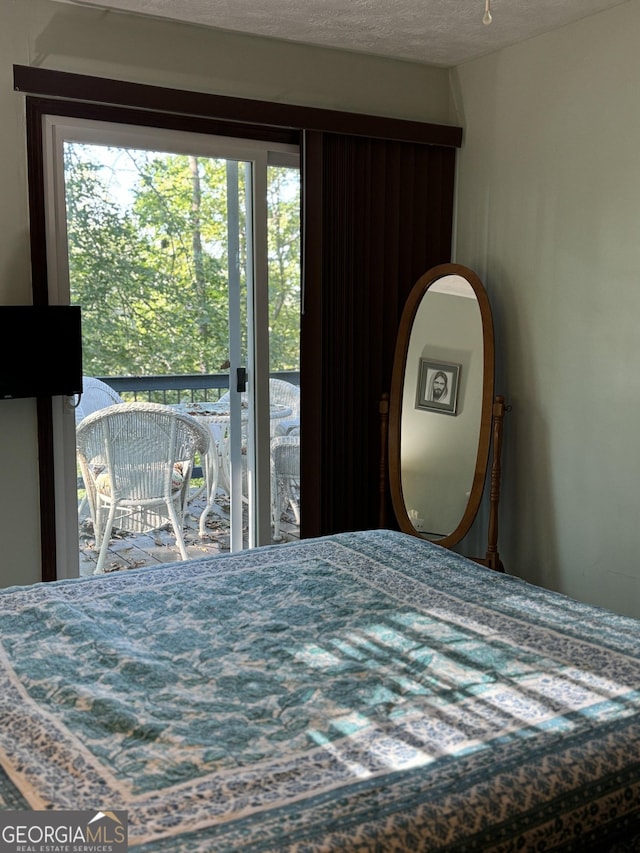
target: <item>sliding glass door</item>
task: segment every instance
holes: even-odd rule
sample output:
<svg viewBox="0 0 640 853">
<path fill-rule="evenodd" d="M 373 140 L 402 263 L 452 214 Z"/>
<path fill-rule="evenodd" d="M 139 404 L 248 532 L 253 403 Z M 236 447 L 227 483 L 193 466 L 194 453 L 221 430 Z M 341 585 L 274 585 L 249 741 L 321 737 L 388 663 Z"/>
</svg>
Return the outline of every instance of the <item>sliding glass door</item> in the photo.
<svg viewBox="0 0 640 853">
<path fill-rule="evenodd" d="M 106 380 L 125 400 L 142 399 L 169 404 L 194 415 L 210 429 L 212 450 L 202 466 L 199 533 L 206 536 L 213 518 L 229 521 L 228 546 L 234 551 L 272 541 L 274 513 L 271 443 L 274 435 L 295 430 L 295 413 L 270 399 L 270 375 L 285 370 L 293 377 L 299 362 L 299 174 L 296 148 L 155 129 L 46 117 L 44 130 L 45 144 L 49 302 L 82 305 L 84 374 Z M 69 401 L 55 400 L 54 424 L 58 566 L 78 566 L 78 506 L 87 513 L 78 485 L 75 455 L 76 412 Z"/>
</svg>

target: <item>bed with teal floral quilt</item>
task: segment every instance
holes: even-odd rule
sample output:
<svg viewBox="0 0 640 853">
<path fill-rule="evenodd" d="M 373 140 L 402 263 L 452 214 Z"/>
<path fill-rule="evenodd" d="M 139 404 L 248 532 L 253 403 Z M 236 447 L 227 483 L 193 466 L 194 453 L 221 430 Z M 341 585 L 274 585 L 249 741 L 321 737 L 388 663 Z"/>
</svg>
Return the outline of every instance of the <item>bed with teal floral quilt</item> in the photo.
<svg viewBox="0 0 640 853">
<path fill-rule="evenodd" d="M 236 554 L 0 591 L 0 808 L 4 810 L 126 810 L 130 848 L 139 851 L 250 851 L 254 853 L 367 853 L 393 851 L 577 851 L 640 851 L 640 622 L 568 598 L 483 567 L 428 542 L 393 531 L 367 531 L 261 548 Z"/>
</svg>

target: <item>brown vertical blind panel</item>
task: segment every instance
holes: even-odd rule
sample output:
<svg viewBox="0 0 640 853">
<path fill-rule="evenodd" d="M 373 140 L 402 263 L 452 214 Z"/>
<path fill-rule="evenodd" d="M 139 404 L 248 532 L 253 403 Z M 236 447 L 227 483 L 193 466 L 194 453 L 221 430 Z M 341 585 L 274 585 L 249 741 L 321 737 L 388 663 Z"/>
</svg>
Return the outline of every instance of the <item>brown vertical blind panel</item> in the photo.
<svg viewBox="0 0 640 853">
<path fill-rule="evenodd" d="M 323 367 L 322 353 L 324 333 L 322 322 L 322 249 L 323 245 L 322 208 L 322 175 L 323 133 L 308 131 L 303 134 L 301 152 L 302 202 L 302 288 L 301 342 L 300 351 L 301 394 L 301 431 L 304 435 L 301 445 L 301 505 L 305 507 L 301 515 L 301 537 L 318 536 L 322 527 L 322 518 L 320 494 L 321 484 L 322 433 L 321 435 Z"/>
<path fill-rule="evenodd" d="M 305 210 L 309 213 L 309 205 L 321 205 L 321 271 L 317 281 L 306 280 L 306 287 L 321 287 L 322 297 L 308 308 L 319 316 L 307 316 L 305 323 L 323 329 L 321 338 L 308 371 L 318 379 L 320 433 L 315 460 L 316 519 L 318 528 L 306 534 L 320 534 L 376 527 L 379 444 L 378 404 L 382 393 L 389 388 L 396 335 L 402 308 L 413 283 L 430 267 L 450 260 L 451 250 L 455 150 L 447 148 L 323 133 L 320 162 L 322 193 L 307 199 Z M 309 491 L 313 471 L 305 465 L 302 475 L 305 494 Z M 307 229 L 305 243 L 310 249 L 314 238 L 313 229 Z"/>
</svg>

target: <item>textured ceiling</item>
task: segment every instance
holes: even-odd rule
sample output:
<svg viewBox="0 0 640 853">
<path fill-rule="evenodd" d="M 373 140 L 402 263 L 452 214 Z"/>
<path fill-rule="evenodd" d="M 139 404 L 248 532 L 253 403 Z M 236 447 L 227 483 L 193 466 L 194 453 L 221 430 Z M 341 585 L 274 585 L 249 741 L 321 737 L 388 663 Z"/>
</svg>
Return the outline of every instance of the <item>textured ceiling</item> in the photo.
<svg viewBox="0 0 640 853">
<path fill-rule="evenodd" d="M 622 3 L 627 0 L 491 0 L 493 22 L 486 27 L 482 22 L 485 0 L 57 0 L 101 8 L 125 11 L 239 32 L 444 66 L 452 66 L 565 25 Z"/>
</svg>

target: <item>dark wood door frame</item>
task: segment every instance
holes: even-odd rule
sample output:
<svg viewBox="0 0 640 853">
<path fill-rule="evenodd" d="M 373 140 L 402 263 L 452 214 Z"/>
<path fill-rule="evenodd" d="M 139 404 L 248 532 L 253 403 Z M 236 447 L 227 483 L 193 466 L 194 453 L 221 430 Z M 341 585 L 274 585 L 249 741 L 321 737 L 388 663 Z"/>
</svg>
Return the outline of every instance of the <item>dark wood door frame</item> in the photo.
<svg viewBox="0 0 640 853">
<path fill-rule="evenodd" d="M 458 148 L 462 141 L 462 129 L 458 127 L 224 96 L 134 83 L 27 66 L 14 65 L 14 89 L 27 95 L 26 120 L 33 304 L 48 304 L 46 253 L 42 120 L 44 115 L 66 116 L 178 130 L 300 144 L 304 131 L 327 132 Z M 41 534 L 42 580 L 51 581 L 57 577 L 56 553 L 52 407 L 50 399 L 42 398 L 37 401 Z M 313 488 L 305 488 L 305 471 L 308 480 L 312 467 L 303 463 L 302 488 L 307 500 L 302 536 L 320 535 L 321 518 Z M 312 405 L 306 406 L 307 418 L 304 427 L 311 448 L 322 444 L 320 415 Z M 310 313 L 321 308 L 321 295 L 310 290 L 302 329 L 319 327 Z M 318 337 L 315 331 L 306 335 L 311 343 Z M 309 282 L 318 276 L 306 269 Z M 307 187 L 302 196 L 316 190 L 312 187 Z"/>
</svg>

